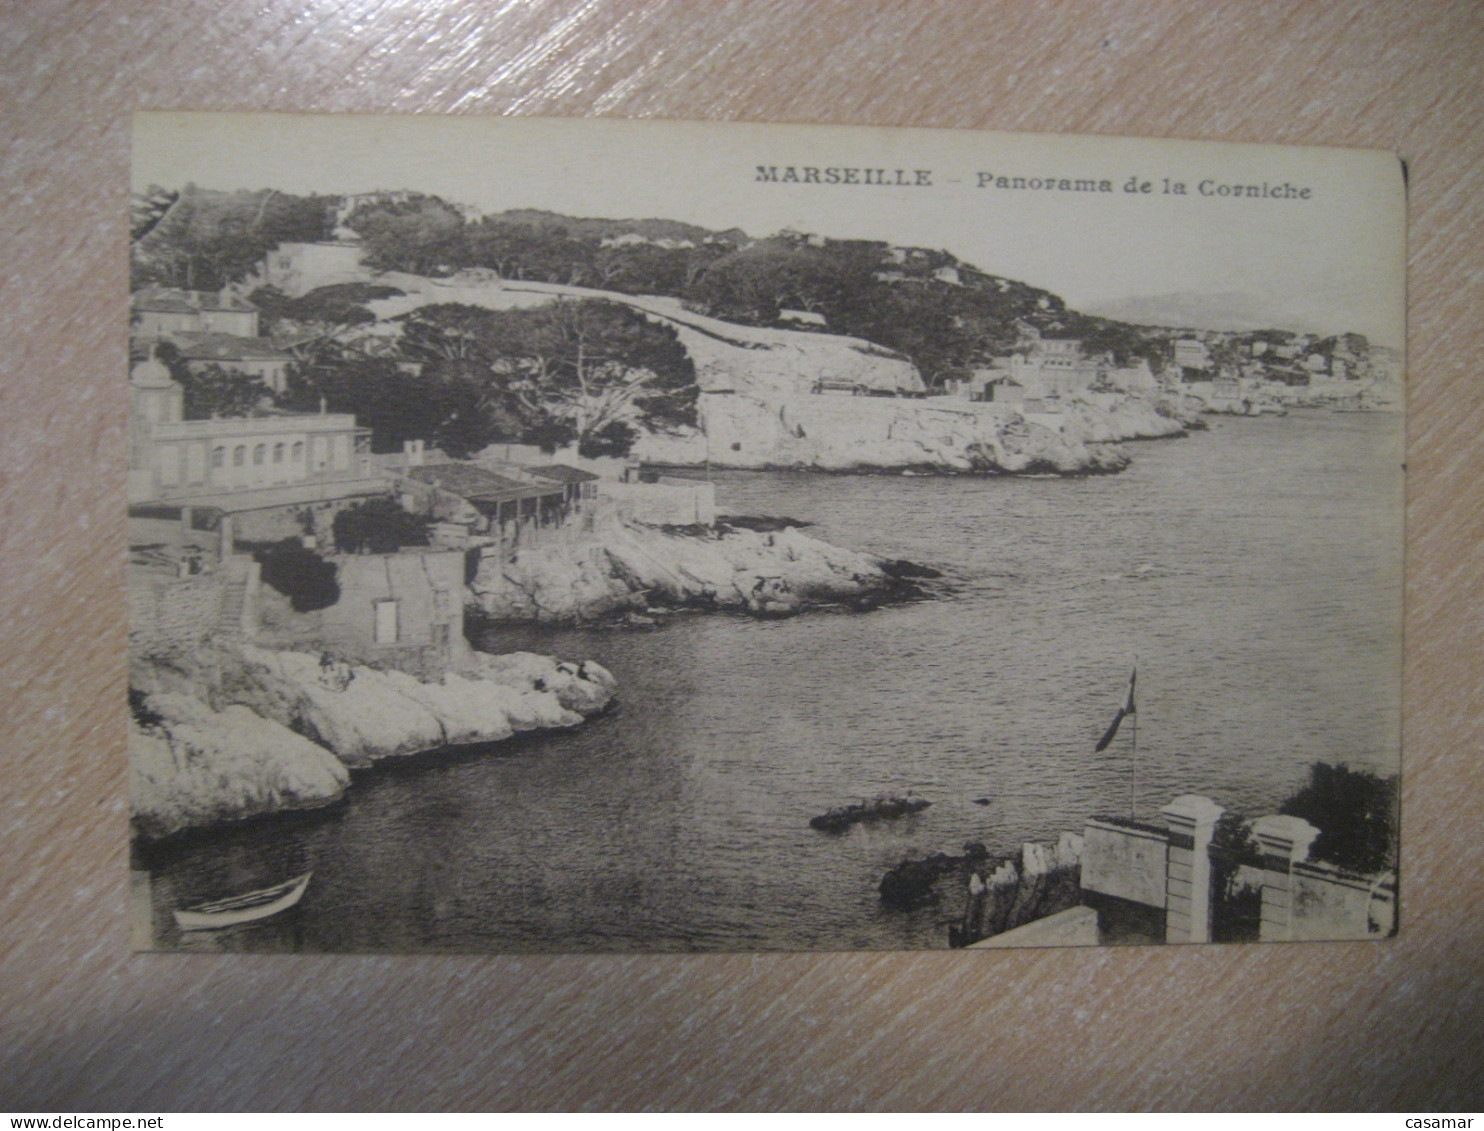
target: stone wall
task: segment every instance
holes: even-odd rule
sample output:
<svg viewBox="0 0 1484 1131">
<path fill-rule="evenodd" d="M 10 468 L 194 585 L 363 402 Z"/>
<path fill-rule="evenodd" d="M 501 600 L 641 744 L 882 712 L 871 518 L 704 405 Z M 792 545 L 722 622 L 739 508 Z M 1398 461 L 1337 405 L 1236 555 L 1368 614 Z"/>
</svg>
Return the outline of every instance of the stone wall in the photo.
<svg viewBox="0 0 1484 1131">
<path fill-rule="evenodd" d="M 1173 943 L 1210 941 L 1213 899 L 1211 840 L 1222 809 L 1206 798 L 1188 794 L 1162 808 L 1166 827 L 1115 818 L 1094 818 L 1085 828 L 1080 881 L 1086 901 L 1100 911 L 1105 942 L 1118 917 L 1129 911 L 1143 915 L 1147 923 L 1162 923 L 1163 941 Z M 1259 861 L 1242 866 L 1242 872 L 1261 890 L 1260 936 L 1263 941 L 1337 940 L 1385 937 L 1394 931 L 1396 923 L 1396 880 L 1393 872 L 1362 876 L 1307 857 L 1318 830 L 1298 817 L 1268 814 L 1251 823 L 1252 838 L 1260 847 Z"/>
<path fill-rule="evenodd" d="M 216 634 L 220 628 L 222 604 L 225 587 L 219 574 L 206 574 L 179 579 L 141 575 L 131 576 L 129 587 L 130 614 L 129 625 L 129 650 L 132 655 L 157 656 L 190 649 Z"/>
<path fill-rule="evenodd" d="M 385 666 L 400 666 L 399 657 L 420 671 L 427 669 L 429 650 L 453 658 L 465 641 L 462 632 L 465 556 L 462 551 L 405 550 L 395 554 L 334 556 L 341 596 L 337 603 L 321 612 L 321 628 L 325 641 L 335 643 L 340 649 Z M 376 640 L 377 603 L 396 601 L 396 639 Z"/>
<path fill-rule="evenodd" d="M 1113 818 L 1094 818 L 1085 826 L 1081 881 L 1083 890 L 1161 909 L 1165 907 L 1168 866 L 1168 832 L 1156 826 Z"/>
<path fill-rule="evenodd" d="M 1305 862 L 1292 868 L 1291 902 L 1292 920 L 1290 937 L 1296 940 L 1350 939 L 1390 934 L 1395 926 L 1395 883 L 1391 877 L 1372 878 L 1355 874 L 1321 862 Z"/>
</svg>

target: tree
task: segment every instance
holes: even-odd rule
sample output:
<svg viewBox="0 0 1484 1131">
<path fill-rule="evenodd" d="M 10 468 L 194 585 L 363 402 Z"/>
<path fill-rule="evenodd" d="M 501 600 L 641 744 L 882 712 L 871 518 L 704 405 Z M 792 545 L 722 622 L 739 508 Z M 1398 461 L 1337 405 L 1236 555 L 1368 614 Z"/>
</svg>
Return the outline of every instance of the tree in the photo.
<svg viewBox="0 0 1484 1131">
<path fill-rule="evenodd" d="M 1307 783 L 1280 806 L 1279 813 L 1300 817 L 1321 830 L 1310 849 L 1312 857 L 1366 874 L 1396 866 L 1397 847 L 1398 781 L 1395 775 L 1382 777 L 1366 770 L 1350 770 L 1346 764 L 1312 763 Z"/>
<path fill-rule="evenodd" d="M 182 415 L 184 419 L 195 420 L 252 416 L 265 405 L 272 402 L 274 394 L 260 379 L 213 363 L 193 369 L 183 358 L 174 343 L 166 340 L 158 344 L 158 357 L 170 371 L 172 379 L 184 390 Z"/>
<path fill-rule="evenodd" d="M 255 557 L 261 568 L 261 581 L 290 599 L 291 607 L 297 612 L 306 613 L 329 607 L 338 602 L 340 595 L 336 566 L 305 547 L 297 539 L 289 538 L 256 553 Z"/>
<path fill-rule="evenodd" d="M 201 189 L 188 183 L 154 225 L 132 245 L 132 270 L 134 286 L 154 284 L 195 289 L 217 289 L 248 274 L 271 249 L 284 242 L 314 242 L 330 235 L 330 199 L 316 196 L 302 197 L 273 190 L 226 192 Z M 159 186 L 150 186 L 150 198 L 166 199 L 171 194 Z"/>
<path fill-rule="evenodd" d="M 441 372 L 426 366 L 421 374 L 404 372 L 392 358 L 343 357 L 324 361 L 300 373 L 291 374 L 289 391 L 281 403 L 296 410 L 314 410 L 322 399 L 330 411 L 354 414 L 361 426 L 371 429 L 373 452 L 399 452 L 406 440 L 422 439 L 457 457 L 468 455 L 499 439 L 514 440 L 519 427 L 487 402 L 481 385 L 456 372 Z"/>
<path fill-rule="evenodd" d="M 214 364 L 209 364 L 197 370 L 186 369 L 179 380 L 184 390 L 183 417 L 188 420 L 253 416 L 273 399 L 273 391 L 258 378 Z"/>
<path fill-rule="evenodd" d="M 638 432 L 628 422 L 615 420 L 606 425 L 587 434 L 579 441 L 579 454 L 585 458 L 622 457 L 627 456 L 638 438 Z"/>
<path fill-rule="evenodd" d="M 427 545 L 427 522 L 405 511 L 394 499 L 378 497 L 351 506 L 336 514 L 332 526 L 336 545 L 342 552 L 383 554 L 394 553 L 403 546 Z"/>
<path fill-rule="evenodd" d="M 840 296 L 843 280 L 828 256 L 819 250 L 790 240 L 763 242 L 720 257 L 710 264 L 691 289 L 690 297 L 721 317 L 751 322 L 773 322 L 782 309 L 791 308 L 818 311 Z"/>
<path fill-rule="evenodd" d="M 422 308 L 404 321 L 404 348 L 413 356 L 426 359 L 425 372 L 455 373 L 480 391 L 480 408 L 490 420 L 498 412 L 523 423 L 526 438 L 567 433 L 586 449 L 626 450 L 638 432 L 615 427 L 621 423 L 662 429 L 694 424 L 697 392 L 692 363 L 673 328 L 652 322 L 627 306 L 600 300 L 562 300 L 535 309 L 495 311 L 453 304 Z"/>
<path fill-rule="evenodd" d="M 416 195 L 407 200 L 378 202 L 358 208 L 347 220 L 347 225 L 362 238 L 365 249 L 364 263 L 376 270 L 394 270 L 423 275 L 443 273 L 467 264 L 467 244 L 464 219 L 459 211 L 435 196 Z"/>
<path fill-rule="evenodd" d="M 673 327 L 653 323 L 631 308 L 604 301 L 559 301 L 527 313 L 526 317 L 506 327 L 515 331 L 499 343 L 501 359 L 514 365 L 505 386 L 531 414 L 570 422 L 581 446 L 592 442 L 599 434 L 615 438 L 614 424 L 634 418 L 653 428 L 694 424 L 697 391 L 693 366 Z"/>
<path fill-rule="evenodd" d="M 261 313 L 265 329 L 278 337 L 300 365 L 308 368 L 346 357 L 366 357 L 377 341 L 365 331 L 379 320 L 366 304 L 376 300 L 401 296 L 406 293 L 395 287 L 368 283 L 348 283 L 320 287 L 294 299 L 273 286 L 259 287 L 248 297 Z"/>
</svg>

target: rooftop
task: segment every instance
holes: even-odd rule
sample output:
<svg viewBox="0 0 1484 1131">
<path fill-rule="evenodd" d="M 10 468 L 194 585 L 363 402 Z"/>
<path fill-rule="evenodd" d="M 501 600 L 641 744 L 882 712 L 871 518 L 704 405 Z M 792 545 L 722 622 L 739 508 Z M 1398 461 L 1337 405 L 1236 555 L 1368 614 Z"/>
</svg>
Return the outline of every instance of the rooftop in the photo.
<svg viewBox="0 0 1484 1131">
<path fill-rule="evenodd" d="M 177 313 L 197 313 L 203 311 L 217 311 L 256 312 L 257 308 L 240 296 L 230 292 L 200 291 L 161 287 L 148 287 L 135 292 L 131 297 L 131 309 L 142 311 Z"/>
<path fill-rule="evenodd" d="M 355 416 L 348 414 L 285 413 L 250 417 L 240 417 L 155 423 L 152 434 L 156 440 L 176 440 L 284 433 L 353 432 L 369 434 L 369 430 L 357 428 Z"/>
<path fill-rule="evenodd" d="M 547 496 L 559 493 L 559 488 L 522 482 L 489 471 L 467 462 L 457 461 L 426 466 L 408 467 L 404 473 L 407 477 L 462 497 L 473 503 L 496 503 L 520 499 Z"/>
<path fill-rule="evenodd" d="M 579 483 L 596 481 L 602 478 L 595 473 L 561 464 L 551 464 L 553 465 L 527 466 L 522 469 L 530 474 L 553 481 L 565 483 Z"/>
<path fill-rule="evenodd" d="M 182 357 L 192 360 L 292 360 L 291 355 L 275 347 L 269 339 L 244 337 L 222 333 L 178 332 L 168 336 L 176 345 Z"/>
</svg>

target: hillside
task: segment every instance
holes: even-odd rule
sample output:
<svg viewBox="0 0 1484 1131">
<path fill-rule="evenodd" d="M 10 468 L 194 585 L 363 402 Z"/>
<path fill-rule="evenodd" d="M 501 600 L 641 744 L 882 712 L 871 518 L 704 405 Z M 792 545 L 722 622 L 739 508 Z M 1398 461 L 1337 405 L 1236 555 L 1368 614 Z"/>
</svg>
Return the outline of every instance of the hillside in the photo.
<svg viewBox="0 0 1484 1131">
<path fill-rule="evenodd" d="M 582 240 L 609 240 L 632 236 L 651 242 L 669 241 L 676 243 L 687 242 L 698 245 L 709 242 L 727 242 L 739 245 L 750 242 L 745 232 L 736 228 L 718 232 L 684 222 L 658 218 L 636 219 L 615 219 L 575 217 L 538 209 L 514 209 L 486 215 L 483 220 L 493 223 L 515 225 L 554 232 L 560 231 L 572 238 Z"/>
</svg>

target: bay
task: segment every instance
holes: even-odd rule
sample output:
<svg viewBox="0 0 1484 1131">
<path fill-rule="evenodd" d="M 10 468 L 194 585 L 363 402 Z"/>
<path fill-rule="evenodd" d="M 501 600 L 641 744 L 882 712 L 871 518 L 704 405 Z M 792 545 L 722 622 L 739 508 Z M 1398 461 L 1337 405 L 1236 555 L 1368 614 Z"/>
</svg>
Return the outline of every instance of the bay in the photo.
<svg viewBox="0 0 1484 1131">
<path fill-rule="evenodd" d="M 1152 817 L 1177 794 L 1198 793 L 1250 816 L 1273 810 L 1317 759 L 1395 773 L 1400 731 L 1400 417 L 1310 412 L 1279 418 L 1220 418 L 1188 439 L 1133 445 L 1134 464 L 1121 475 L 1080 479 L 858 476 L 776 473 L 714 473 L 722 513 L 790 515 L 830 542 L 936 566 L 948 576 L 951 596 L 864 613 L 820 613 L 771 622 L 726 615 L 679 616 L 657 631 L 497 629 L 475 643 L 486 651 L 531 650 L 602 661 L 620 680 L 620 704 L 576 730 L 473 750 L 434 752 L 358 775 L 346 803 L 325 813 L 275 818 L 189 837 L 148 852 L 157 937 L 164 947 L 247 950 L 724 950 L 942 947 L 958 906 L 889 913 L 880 907 L 875 884 L 901 858 L 978 842 L 1008 854 L 1026 840 L 1052 840 L 1099 812 Z M 311 868 L 316 878 L 299 909 L 264 923 L 180 937 L 168 910 Z M 934 803 L 921 814 L 832 836 L 809 829 L 810 816 L 875 793 L 912 791 Z M 1123 699 L 1136 657 L 1139 673 L 1137 753 L 1130 727 L 1101 755 L 1092 748 Z"/>
</svg>

